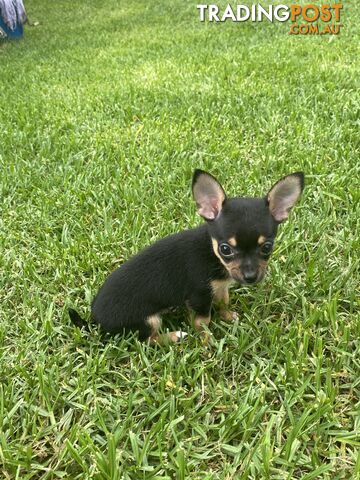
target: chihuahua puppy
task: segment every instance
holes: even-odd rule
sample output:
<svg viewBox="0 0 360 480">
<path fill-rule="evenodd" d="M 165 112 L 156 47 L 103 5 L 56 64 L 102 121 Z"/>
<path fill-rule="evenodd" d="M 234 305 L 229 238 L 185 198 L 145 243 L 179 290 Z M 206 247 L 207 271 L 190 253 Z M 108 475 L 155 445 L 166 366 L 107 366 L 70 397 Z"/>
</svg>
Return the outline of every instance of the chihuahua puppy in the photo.
<svg viewBox="0 0 360 480">
<path fill-rule="evenodd" d="M 248 198 L 244 197 L 228 198 L 219 182 L 211 174 L 198 169 L 193 174 L 192 191 L 199 215 L 205 219 L 206 223 L 196 228 L 172 235 L 158 241 L 131 258 L 109 276 L 92 302 L 92 319 L 107 332 L 113 333 L 137 331 L 141 340 L 149 339 L 151 343 L 178 342 L 185 334 L 181 330 L 160 334 L 161 313 L 172 307 L 186 305 L 195 312 L 194 326 L 199 330 L 210 322 L 212 302 L 218 303 L 220 316 L 227 321 L 235 320 L 238 316 L 229 309 L 229 285 L 234 282 L 250 286 L 262 280 L 272 251 L 279 224 L 288 218 L 289 212 L 300 197 L 304 186 L 304 176 L 302 172 L 293 173 L 280 179 L 263 198 Z M 75 310 L 69 309 L 71 320 L 78 326 L 84 326 L 84 322 Z"/>
</svg>

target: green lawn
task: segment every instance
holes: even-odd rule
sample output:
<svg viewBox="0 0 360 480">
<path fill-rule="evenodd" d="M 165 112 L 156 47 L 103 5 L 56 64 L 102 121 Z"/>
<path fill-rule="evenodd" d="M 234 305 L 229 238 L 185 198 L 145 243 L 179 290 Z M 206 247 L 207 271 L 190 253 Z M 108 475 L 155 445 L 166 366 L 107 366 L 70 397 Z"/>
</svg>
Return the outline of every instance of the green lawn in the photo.
<svg viewBox="0 0 360 480">
<path fill-rule="evenodd" d="M 26 28 L 23 41 L 0 44 L 0 286 L 0 479 L 177 479 L 220 480 L 241 479 L 355 479 L 360 477 L 360 414 L 359 317 L 356 312 L 356 286 L 359 280 L 358 260 L 360 117 L 359 10 L 353 1 L 345 6 L 340 36 L 288 36 L 289 23 L 200 24 L 195 2 L 161 0 L 117 2 L 113 0 L 65 1 L 26 0 L 29 17 L 40 25 Z M 232 307 L 240 313 L 240 320 L 231 326 L 214 317 L 210 326 L 213 341 L 206 347 L 187 324 L 184 311 L 174 315 L 191 335 L 186 342 L 162 348 L 139 343 L 136 338 L 103 340 L 96 329 L 84 334 L 70 324 L 66 306 L 74 306 L 88 318 L 91 298 L 109 273 L 138 250 L 162 236 L 199 224 L 190 192 L 193 168 L 207 169 L 219 178 L 230 195 L 263 195 L 280 176 L 300 169 L 306 172 L 307 185 L 301 202 L 281 231 L 265 282 L 253 289 L 241 288 L 232 291 Z"/>
</svg>

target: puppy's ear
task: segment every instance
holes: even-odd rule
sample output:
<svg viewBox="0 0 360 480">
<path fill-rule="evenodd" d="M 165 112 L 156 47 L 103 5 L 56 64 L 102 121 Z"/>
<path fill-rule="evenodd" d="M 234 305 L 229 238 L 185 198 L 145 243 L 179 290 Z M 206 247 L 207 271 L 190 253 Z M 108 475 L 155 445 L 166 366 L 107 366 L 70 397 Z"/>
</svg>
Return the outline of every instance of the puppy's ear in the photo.
<svg viewBox="0 0 360 480">
<path fill-rule="evenodd" d="M 300 197 L 304 186 L 304 176 L 303 172 L 297 172 L 284 177 L 273 186 L 267 195 L 267 199 L 270 211 L 275 220 L 280 223 L 288 218 L 291 209 Z"/>
<path fill-rule="evenodd" d="M 222 208 L 223 203 L 226 198 L 225 192 L 219 183 L 213 176 L 206 172 L 201 170 L 195 170 L 193 177 L 192 186 L 193 196 L 197 206 L 198 213 L 206 220 L 213 220 L 217 218 Z"/>
</svg>

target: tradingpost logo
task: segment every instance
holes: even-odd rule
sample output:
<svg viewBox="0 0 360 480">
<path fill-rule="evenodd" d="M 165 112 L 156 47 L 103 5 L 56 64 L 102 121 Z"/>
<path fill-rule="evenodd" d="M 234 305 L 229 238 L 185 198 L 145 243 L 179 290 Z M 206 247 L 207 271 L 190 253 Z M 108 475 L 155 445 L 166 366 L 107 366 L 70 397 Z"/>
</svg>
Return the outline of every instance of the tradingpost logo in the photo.
<svg viewBox="0 0 360 480">
<path fill-rule="evenodd" d="M 343 7 L 343 3 L 323 4 L 319 4 L 311 3 L 303 5 L 294 3 L 287 5 L 283 4 L 265 5 L 258 3 L 253 5 L 233 4 L 228 4 L 224 7 L 220 7 L 215 4 L 197 4 L 200 22 L 224 22 L 228 21 L 237 22 L 260 22 L 264 21 L 275 22 L 291 22 L 288 33 L 294 35 L 339 35 L 342 25 L 340 25 Z"/>
</svg>

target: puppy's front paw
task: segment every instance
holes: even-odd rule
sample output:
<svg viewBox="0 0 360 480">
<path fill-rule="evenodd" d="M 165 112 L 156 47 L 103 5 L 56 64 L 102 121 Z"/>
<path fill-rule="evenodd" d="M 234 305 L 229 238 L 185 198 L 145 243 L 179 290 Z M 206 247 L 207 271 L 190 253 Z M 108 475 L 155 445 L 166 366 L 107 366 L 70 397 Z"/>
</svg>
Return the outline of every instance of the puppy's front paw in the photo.
<svg viewBox="0 0 360 480">
<path fill-rule="evenodd" d="M 227 310 L 222 310 L 220 311 L 220 315 L 223 320 L 228 322 L 232 322 L 238 320 L 239 318 L 238 314 L 234 311 L 229 310 L 225 309 Z"/>
</svg>

